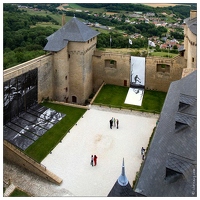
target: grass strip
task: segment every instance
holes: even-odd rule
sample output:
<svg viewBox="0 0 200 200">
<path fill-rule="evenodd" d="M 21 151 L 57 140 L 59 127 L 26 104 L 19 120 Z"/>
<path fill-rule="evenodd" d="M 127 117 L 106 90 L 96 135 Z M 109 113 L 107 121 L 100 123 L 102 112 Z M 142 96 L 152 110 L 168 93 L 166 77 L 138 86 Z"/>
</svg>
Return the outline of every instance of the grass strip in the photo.
<svg viewBox="0 0 200 200">
<path fill-rule="evenodd" d="M 42 105 L 51 108 L 59 112 L 66 114 L 66 116 L 56 124 L 49 130 L 31 145 L 25 150 L 25 154 L 32 158 L 36 161 L 40 163 L 53 149 L 63 138 L 67 133 L 82 116 L 86 111 L 85 109 L 55 104 L 49 102 L 45 102 L 40 105 Z"/>
<path fill-rule="evenodd" d="M 129 104 L 124 104 L 129 89 L 128 87 L 105 84 L 97 96 L 93 103 L 97 105 L 103 105 L 111 107 L 121 108 L 125 108 L 144 112 L 159 113 L 161 112 L 167 92 L 154 91 L 150 90 L 145 90 L 144 93 L 142 104 L 141 106 L 137 106 Z"/>
</svg>

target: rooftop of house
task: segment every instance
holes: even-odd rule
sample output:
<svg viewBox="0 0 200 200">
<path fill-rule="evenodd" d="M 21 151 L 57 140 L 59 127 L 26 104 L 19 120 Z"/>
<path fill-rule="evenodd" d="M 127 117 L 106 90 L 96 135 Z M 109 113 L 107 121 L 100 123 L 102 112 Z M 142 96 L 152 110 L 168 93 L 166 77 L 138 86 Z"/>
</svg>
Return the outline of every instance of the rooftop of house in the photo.
<svg viewBox="0 0 200 200">
<path fill-rule="evenodd" d="M 80 21 L 75 17 L 74 17 L 69 21 L 62 27 L 51 35 L 47 37 L 48 42 L 44 48 L 45 51 L 54 51 L 56 52 L 62 50 L 66 45 L 67 47 L 68 42 L 86 42 L 100 33 L 92 29 Z"/>
<path fill-rule="evenodd" d="M 190 30 L 193 34 L 197 35 L 197 17 L 191 19 L 189 18 L 185 19 L 184 21 Z"/>
<path fill-rule="evenodd" d="M 156 128 L 150 147 L 145 160 L 143 168 L 136 187 L 135 191 L 149 197 L 182 197 L 180 196 L 188 197 L 197 195 L 197 189 L 195 177 L 197 173 L 197 70 L 187 76 L 177 81 L 172 82 L 168 91 L 162 111 L 160 115 L 159 122 Z"/>
</svg>

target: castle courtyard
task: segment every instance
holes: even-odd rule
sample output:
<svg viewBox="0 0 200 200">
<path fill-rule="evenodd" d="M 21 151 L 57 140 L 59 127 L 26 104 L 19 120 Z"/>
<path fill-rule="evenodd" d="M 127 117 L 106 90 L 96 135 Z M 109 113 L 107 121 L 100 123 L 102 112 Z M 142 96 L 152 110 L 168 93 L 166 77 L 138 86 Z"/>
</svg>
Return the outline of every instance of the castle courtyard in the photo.
<svg viewBox="0 0 200 200">
<path fill-rule="evenodd" d="M 125 164 L 125 173 L 130 184 L 135 180 L 136 173 L 142 164 L 141 147 L 147 148 L 150 137 L 158 119 L 158 115 L 146 113 L 141 113 L 136 111 L 122 110 L 111 108 L 106 108 L 95 106 L 91 106 L 91 107 L 70 131 L 65 137 L 42 162 L 42 163 L 49 170 L 58 176 L 63 179 L 63 181 L 60 186 L 55 185 L 39 179 L 32 178 L 27 180 L 27 175 L 18 175 L 19 181 L 15 173 L 23 173 L 21 172 L 15 172 L 11 169 L 7 171 L 8 166 L 4 168 L 4 177 L 10 176 L 13 184 L 35 196 L 91 196 L 107 196 L 118 178 L 121 174 L 123 157 Z M 119 130 L 116 126 L 111 129 L 110 128 L 109 120 L 113 117 L 119 120 Z M 90 159 L 91 155 L 97 155 L 97 165 L 92 167 L 90 164 Z"/>
</svg>

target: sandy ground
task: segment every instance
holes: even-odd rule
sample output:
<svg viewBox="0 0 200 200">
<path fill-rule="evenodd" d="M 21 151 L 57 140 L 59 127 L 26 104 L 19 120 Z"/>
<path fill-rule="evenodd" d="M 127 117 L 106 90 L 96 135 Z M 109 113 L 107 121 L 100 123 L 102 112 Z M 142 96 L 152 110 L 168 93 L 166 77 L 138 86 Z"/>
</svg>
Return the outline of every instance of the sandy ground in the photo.
<svg viewBox="0 0 200 200">
<path fill-rule="evenodd" d="M 131 111 L 123 111 L 107 108 L 106 110 L 99 107 L 92 106 L 71 130 L 57 147 L 42 162 L 48 169 L 63 179 L 60 189 L 64 188 L 71 192 L 75 196 L 80 196 L 84 197 L 89 196 L 93 196 L 106 197 L 121 174 L 123 157 L 125 162 L 125 172 L 131 186 L 132 182 L 135 178 L 136 172 L 139 170 L 142 160 L 140 152 L 142 146 L 146 148 L 153 129 L 156 125 L 158 115 L 143 114 Z M 109 120 L 113 117 L 119 119 L 119 129 L 116 128 L 110 129 Z M 96 154 L 98 158 L 97 161 L 97 166 L 90 166 L 90 156 Z"/>
</svg>

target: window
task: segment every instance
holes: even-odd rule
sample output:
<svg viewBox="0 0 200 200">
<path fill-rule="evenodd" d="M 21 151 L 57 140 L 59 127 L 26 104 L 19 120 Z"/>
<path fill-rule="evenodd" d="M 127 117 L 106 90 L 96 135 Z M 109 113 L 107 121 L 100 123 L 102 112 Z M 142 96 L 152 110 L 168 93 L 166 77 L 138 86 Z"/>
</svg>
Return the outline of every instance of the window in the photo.
<svg viewBox="0 0 200 200">
<path fill-rule="evenodd" d="M 113 60 L 105 60 L 105 67 L 113 68 L 117 68 L 117 61 Z"/>
<path fill-rule="evenodd" d="M 172 169 L 166 168 L 166 171 L 165 180 L 170 183 L 176 182 L 178 179 L 182 177 L 182 173 L 179 172 Z"/>
<path fill-rule="evenodd" d="M 192 62 L 194 62 L 194 57 L 192 57 Z"/>
<path fill-rule="evenodd" d="M 164 64 L 157 64 L 157 72 L 170 73 L 170 65 Z"/>
<path fill-rule="evenodd" d="M 68 54 L 68 59 L 70 59 L 70 54 Z"/>
</svg>

